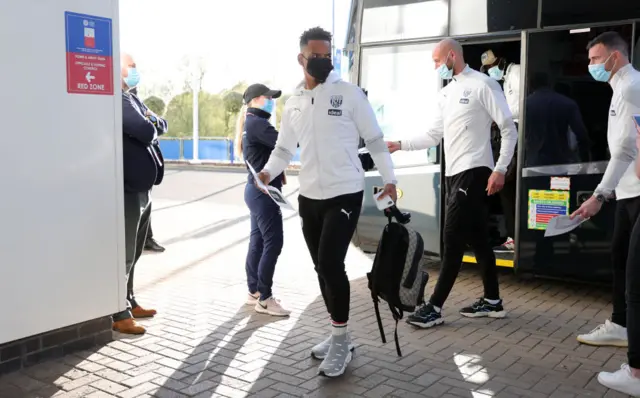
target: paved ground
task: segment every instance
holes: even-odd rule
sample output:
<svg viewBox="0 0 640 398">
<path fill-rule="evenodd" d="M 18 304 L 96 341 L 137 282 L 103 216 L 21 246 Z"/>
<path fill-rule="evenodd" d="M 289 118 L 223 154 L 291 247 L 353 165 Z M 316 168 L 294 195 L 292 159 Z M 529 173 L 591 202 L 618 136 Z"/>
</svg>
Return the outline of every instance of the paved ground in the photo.
<svg viewBox="0 0 640 398">
<path fill-rule="evenodd" d="M 625 350 L 579 346 L 575 340 L 576 331 L 588 331 L 608 316 L 608 290 L 536 280 L 523 283 L 506 272 L 501 277 L 502 292 L 512 313 L 505 320 L 470 320 L 459 317 L 454 310 L 481 295 L 481 285 L 473 267 L 464 269 L 445 310 L 447 324 L 433 331 L 415 330 L 403 323 L 399 330 L 404 357 L 398 359 L 394 348 L 390 313 L 383 311 L 390 343 L 382 346 L 364 276 L 371 265 L 370 257 L 353 248 L 348 255 L 348 272 L 352 282 L 352 309 L 351 326 L 357 346 L 355 357 L 346 375 L 340 380 L 326 380 L 315 375 L 319 362 L 309 357 L 309 347 L 327 334 L 328 321 L 295 213 L 286 214 L 285 246 L 276 274 L 276 294 L 295 310 L 291 318 L 278 320 L 257 314 L 243 304 L 245 297 L 244 256 L 247 248 L 248 216 L 243 203 L 244 178 L 242 174 L 205 172 L 171 171 L 154 194 L 153 228 L 159 241 L 168 247 L 164 254 L 143 256 L 136 271 L 139 301 L 160 311 L 156 319 L 145 321 L 149 333 L 138 339 L 122 339 L 94 352 L 84 352 L 0 378 L 0 397 L 199 397 L 448 397 L 617 397 L 622 395 L 607 391 L 595 381 L 596 372 L 602 369 L 615 370 L 625 358 Z M 296 178 L 291 178 L 286 191 L 295 202 Z M 434 268 L 429 286 L 433 286 L 438 274 Z"/>
</svg>

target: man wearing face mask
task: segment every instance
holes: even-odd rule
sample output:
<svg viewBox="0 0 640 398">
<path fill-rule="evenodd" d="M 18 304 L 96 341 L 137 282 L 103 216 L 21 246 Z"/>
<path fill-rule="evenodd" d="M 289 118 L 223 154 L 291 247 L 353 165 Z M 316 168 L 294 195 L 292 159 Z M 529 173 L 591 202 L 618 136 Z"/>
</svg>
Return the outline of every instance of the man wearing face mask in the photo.
<svg viewBox="0 0 640 398">
<path fill-rule="evenodd" d="M 484 297 L 471 305 L 460 310 L 460 314 L 467 317 L 484 317 L 503 318 L 506 314 L 499 293 L 499 286 L 494 253 L 489 240 L 488 224 L 489 220 L 488 197 L 500 191 L 504 185 L 505 173 L 513 155 L 517 139 L 516 128 L 502 91 L 498 83 L 486 75 L 470 68 L 465 62 L 461 45 L 456 40 L 446 39 L 438 44 L 433 52 L 433 59 L 441 78 L 452 81 L 440 91 L 436 118 L 427 133 L 412 139 L 387 143 L 392 153 L 398 150 L 421 150 L 438 145 L 443 138 L 446 163 L 446 211 L 443 235 L 444 249 L 441 272 L 431 298 L 413 314 L 408 317 L 407 322 L 420 328 L 429 328 L 443 323 L 441 310 L 452 289 L 460 269 L 466 244 L 470 244 L 483 271 Z M 500 157 L 494 167 L 490 141 L 490 128 L 494 120 L 502 131 Z"/>
<path fill-rule="evenodd" d="M 151 221 L 151 217 L 149 220 L 149 226 L 144 248 L 147 251 L 160 253 L 165 251 L 165 248 L 160 245 L 153 237 L 153 233 Z M 158 155 L 162 156 L 161 148 L 157 139 L 153 144 L 155 150 Z M 135 95 L 137 98 L 138 96 L 137 86 L 129 90 L 129 93 Z M 150 213 L 152 210 L 152 206 L 150 203 Z"/>
<path fill-rule="evenodd" d="M 396 200 L 396 182 L 391 158 L 373 110 L 364 93 L 359 87 L 344 81 L 333 70 L 331 59 L 331 34 L 320 28 L 313 28 L 303 33 L 300 39 L 300 53 L 297 60 L 304 72 L 304 79 L 286 103 L 275 148 L 259 177 L 264 183 L 268 183 L 281 174 L 293 157 L 298 143 L 301 149 L 301 157 L 299 209 L 304 237 L 317 272 L 321 292 L 331 319 L 331 336 L 311 349 L 314 358 L 324 359 L 318 371 L 322 376 L 335 377 L 342 375 L 351 359 L 352 344 L 347 330 L 350 302 L 350 285 L 345 270 L 344 260 L 360 215 L 364 192 L 364 172 L 358 157 L 359 141 L 363 139 L 381 175 L 384 186 L 384 196 Z"/>
<path fill-rule="evenodd" d="M 640 216 L 640 181 L 635 173 L 634 164 L 638 151 L 635 144 L 637 131 L 632 116 L 640 114 L 640 74 L 630 63 L 628 45 L 617 32 L 606 32 L 597 37 L 588 44 L 589 72 L 595 80 L 612 85 L 613 94 L 608 112 L 608 143 L 611 156 L 602 180 L 591 197 L 587 200 L 570 216 L 588 218 L 595 216 L 615 191 L 616 209 L 612 248 L 613 284 L 613 313 L 611 318 L 588 334 L 578 335 L 578 341 L 590 345 L 628 347 L 628 364 L 624 364 L 616 373 L 601 372 L 598 376 L 598 381 L 607 387 L 634 396 L 640 396 L 640 265 L 637 260 L 638 245 L 630 242 L 634 228 L 638 228 Z"/>
<path fill-rule="evenodd" d="M 121 54 L 122 96 L 124 197 L 125 226 L 126 271 L 127 281 L 126 309 L 112 316 L 114 330 L 126 334 L 145 334 L 145 328 L 137 323 L 133 318 L 147 318 L 156 315 L 156 310 L 142 308 L 136 301 L 133 290 L 135 266 L 143 251 L 149 224 L 150 210 L 150 191 L 153 186 L 159 184 L 163 178 L 164 166 L 161 156 L 156 152 L 153 144 L 159 135 L 167 132 L 167 123 L 148 109 L 136 95 L 129 91 L 138 85 L 140 79 L 135 62 L 129 54 Z"/>
</svg>

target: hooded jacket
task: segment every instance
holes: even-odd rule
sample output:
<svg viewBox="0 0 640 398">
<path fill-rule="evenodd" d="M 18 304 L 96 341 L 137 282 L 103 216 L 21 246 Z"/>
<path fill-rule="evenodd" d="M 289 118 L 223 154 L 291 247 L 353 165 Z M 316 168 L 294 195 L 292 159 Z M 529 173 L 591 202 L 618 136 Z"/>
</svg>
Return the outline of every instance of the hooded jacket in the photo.
<svg viewBox="0 0 640 398">
<path fill-rule="evenodd" d="M 263 170 L 269 173 L 272 179 L 280 175 L 292 159 L 299 143 L 301 150 L 301 167 L 299 176 L 300 194 L 310 199 L 323 200 L 364 190 L 364 172 L 358 156 L 359 143 L 362 138 L 383 179 L 383 184 L 396 184 L 392 160 L 373 110 L 364 92 L 357 86 L 342 80 L 336 72 L 331 72 L 325 83 L 319 85 L 312 90 L 306 90 L 304 81 L 297 87 L 294 94 L 286 102 L 281 120 L 280 130 L 274 150 Z"/>
</svg>

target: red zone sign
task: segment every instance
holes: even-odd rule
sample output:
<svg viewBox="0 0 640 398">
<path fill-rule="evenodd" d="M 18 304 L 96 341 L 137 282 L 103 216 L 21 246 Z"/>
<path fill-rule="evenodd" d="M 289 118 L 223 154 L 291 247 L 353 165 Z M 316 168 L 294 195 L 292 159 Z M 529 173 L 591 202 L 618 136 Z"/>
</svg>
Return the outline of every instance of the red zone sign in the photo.
<svg viewBox="0 0 640 398">
<path fill-rule="evenodd" d="M 112 19 L 68 12 L 65 12 L 67 89 L 68 93 L 77 94 L 114 95 L 114 78 L 112 44 Z"/>
</svg>

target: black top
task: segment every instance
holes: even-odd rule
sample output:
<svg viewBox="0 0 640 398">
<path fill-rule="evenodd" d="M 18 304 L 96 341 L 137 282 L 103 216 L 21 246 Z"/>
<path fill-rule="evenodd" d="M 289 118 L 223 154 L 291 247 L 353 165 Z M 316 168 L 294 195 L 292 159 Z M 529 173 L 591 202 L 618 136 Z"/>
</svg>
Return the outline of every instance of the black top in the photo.
<svg viewBox="0 0 640 398">
<path fill-rule="evenodd" d="M 155 123 L 144 115 L 148 109 L 138 97 L 130 93 L 123 92 L 122 98 L 123 110 L 123 160 L 124 188 L 126 192 L 143 192 L 148 191 L 163 178 L 164 164 L 157 140 L 157 136 L 164 134 L 167 130 L 167 124 L 165 120 L 158 117 Z"/>
<path fill-rule="evenodd" d="M 269 121 L 271 114 L 260 109 L 250 107 L 247 111 L 245 125 L 245 133 L 242 138 L 243 148 L 243 156 L 246 161 L 251 164 L 256 172 L 260 172 L 266 164 L 276 143 L 278 132 Z M 281 190 L 282 186 L 282 174 L 273 179 L 274 180 L 269 184 Z M 253 184 L 253 176 L 249 172 L 248 181 Z"/>
</svg>

